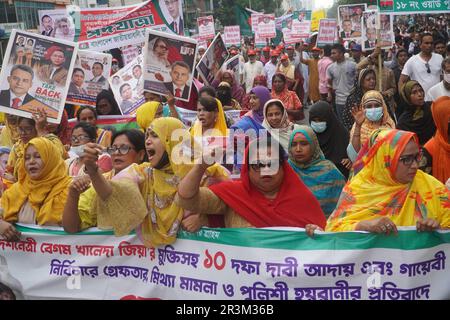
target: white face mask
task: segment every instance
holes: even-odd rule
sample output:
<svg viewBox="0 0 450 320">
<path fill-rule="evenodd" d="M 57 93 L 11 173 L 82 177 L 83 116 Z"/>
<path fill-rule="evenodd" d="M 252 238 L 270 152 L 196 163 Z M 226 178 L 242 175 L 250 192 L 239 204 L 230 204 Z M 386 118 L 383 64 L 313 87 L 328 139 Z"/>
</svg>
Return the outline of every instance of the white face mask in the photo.
<svg viewBox="0 0 450 320">
<path fill-rule="evenodd" d="M 77 155 L 79 157 L 83 155 L 84 151 L 84 145 L 79 145 L 81 146 L 71 146 L 70 151 L 68 152 L 70 152 Z"/>
</svg>

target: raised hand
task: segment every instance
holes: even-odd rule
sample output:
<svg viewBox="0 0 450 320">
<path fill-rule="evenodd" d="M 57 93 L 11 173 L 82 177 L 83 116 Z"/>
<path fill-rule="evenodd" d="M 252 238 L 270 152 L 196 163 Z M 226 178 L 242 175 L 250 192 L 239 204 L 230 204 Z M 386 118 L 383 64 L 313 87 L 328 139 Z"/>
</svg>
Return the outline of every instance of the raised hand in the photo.
<svg viewBox="0 0 450 320">
<path fill-rule="evenodd" d="M 355 120 L 356 125 L 360 127 L 364 122 L 366 118 L 365 115 L 365 109 L 360 105 L 355 104 L 352 109 L 351 111 L 352 115 Z"/>
</svg>

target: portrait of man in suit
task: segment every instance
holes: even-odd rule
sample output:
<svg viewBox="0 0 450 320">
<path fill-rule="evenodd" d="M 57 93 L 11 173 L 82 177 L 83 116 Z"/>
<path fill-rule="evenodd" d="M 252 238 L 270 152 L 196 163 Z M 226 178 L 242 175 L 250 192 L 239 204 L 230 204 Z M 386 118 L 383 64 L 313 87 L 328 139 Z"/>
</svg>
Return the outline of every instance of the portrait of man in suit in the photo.
<svg viewBox="0 0 450 320">
<path fill-rule="evenodd" d="M 13 66 L 7 79 L 9 85 L 9 89 L 0 91 L 0 105 L 11 108 L 20 110 L 22 106 L 24 106 L 35 101 L 34 97 L 29 94 L 28 92 L 31 87 L 33 83 L 34 73 L 31 67 L 24 65 L 20 64 Z"/>
<path fill-rule="evenodd" d="M 172 64 L 170 74 L 172 81 L 170 82 L 165 82 L 164 84 L 168 90 L 172 93 L 172 95 L 176 98 L 188 99 L 190 90 L 190 87 L 186 83 L 188 82 L 190 75 L 190 68 L 185 62 L 181 61 L 177 61 Z"/>
<path fill-rule="evenodd" d="M 160 0 L 161 3 L 164 3 L 170 16 L 170 19 L 168 19 L 169 25 L 172 31 L 173 30 L 176 34 L 183 35 L 184 35 L 184 25 L 183 19 L 181 14 L 181 10 L 180 1 L 178 0 Z"/>
<path fill-rule="evenodd" d="M 134 90 L 137 90 L 141 84 L 142 82 L 142 67 L 139 65 L 135 65 L 132 70 L 133 77 L 137 80 L 136 81 L 135 85 Z"/>
<path fill-rule="evenodd" d="M 48 15 L 44 15 L 41 19 L 42 25 L 44 29 L 41 33 L 41 34 L 45 36 L 54 37 L 54 32 L 53 19 Z"/>
<path fill-rule="evenodd" d="M 365 42 L 365 46 L 364 44 L 365 49 L 371 48 L 375 48 L 376 46 L 376 29 L 370 28 L 369 27 L 366 31 L 366 35 L 367 39 Z"/>
<path fill-rule="evenodd" d="M 125 114 L 127 110 L 131 108 L 133 106 L 132 95 L 132 89 L 130 85 L 131 84 L 125 83 L 120 87 L 119 92 L 121 96 L 122 100 L 120 107 L 123 113 Z"/>
<path fill-rule="evenodd" d="M 74 68 L 70 85 L 69 86 L 68 94 L 87 94 L 87 91 L 83 88 L 82 87 L 84 82 L 85 76 L 85 75 L 84 71 L 80 68 Z"/>
<path fill-rule="evenodd" d="M 93 82 L 102 83 L 102 84 L 106 82 L 106 78 L 103 75 L 103 64 L 99 62 L 94 62 L 94 63 L 92 66 L 92 72 L 94 77 L 89 81 Z"/>
<path fill-rule="evenodd" d="M 343 21 L 342 24 L 343 31 L 340 32 L 340 38 L 347 38 L 351 37 L 354 32 L 354 30 L 352 30 L 352 21 L 348 19 L 347 19 Z"/>
</svg>

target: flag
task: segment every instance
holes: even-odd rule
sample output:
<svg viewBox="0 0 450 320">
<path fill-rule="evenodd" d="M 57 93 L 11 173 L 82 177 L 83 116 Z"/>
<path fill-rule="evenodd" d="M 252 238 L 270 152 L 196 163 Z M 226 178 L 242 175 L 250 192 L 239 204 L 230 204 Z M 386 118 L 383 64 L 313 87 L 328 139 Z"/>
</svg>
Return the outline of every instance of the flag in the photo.
<svg viewBox="0 0 450 320">
<path fill-rule="evenodd" d="M 242 36 L 253 36 L 251 26 L 251 13 L 246 9 L 245 9 L 241 6 L 236 4 L 234 7 L 234 13 L 237 20 L 237 23 L 240 27 L 240 31 Z"/>
</svg>

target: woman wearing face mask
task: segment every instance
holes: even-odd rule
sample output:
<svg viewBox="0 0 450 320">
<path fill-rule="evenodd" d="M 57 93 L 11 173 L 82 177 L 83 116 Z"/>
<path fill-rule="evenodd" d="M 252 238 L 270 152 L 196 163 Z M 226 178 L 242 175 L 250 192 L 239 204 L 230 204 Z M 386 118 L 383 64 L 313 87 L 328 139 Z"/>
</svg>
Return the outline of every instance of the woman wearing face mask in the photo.
<svg viewBox="0 0 450 320">
<path fill-rule="evenodd" d="M 83 175 L 85 175 L 84 168 L 84 160 L 82 156 L 84 147 L 84 145 L 90 142 L 96 142 L 96 130 L 93 126 L 88 123 L 84 122 L 80 122 L 73 127 L 72 134 L 72 145 L 68 153 L 71 154 L 72 158 L 66 160 L 66 164 L 68 168 L 68 172 L 69 176 L 73 177 Z M 102 172 L 109 172 L 112 168 L 112 164 L 110 156 L 106 154 L 102 154 L 99 158 L 97 164 Z"/>
<path fill-rule="evenodd" d="M 343 110 L 342 119 L 343 124 L 346 129 L 349 130 L 352 128 L 354 121 L 352 114 L 352 109 L 356 106 L 360 106 L 362 98 L 365 93 L 371 90 L 376 90 L 376 74 L 374 70 L 369 68 L 367 68 L 360 71 L 357 81 L 354 88 L 350 93 L 350 94 L 347 98 L 346 103 Z"/>
<path fill-rule="evenodd" d="M 436 135 L 425 144 L 425 148 L 432 157 L 432 175 L 444 184 L 450 180 L 450 97 L 442 96 L 432 103 L 432 115 L 437 128 Z"/>
<path fill-rule="evenodd" d="M 374 141 L 373 145 L 363 159 L 364 166 L 344 188 L 340 198 L 338 206 L 328 220 L 326 231 L 364 231 L 387 234 L 396 233 L 398 226 L 416 226 L 418 232 L 450 228 L 450 209 L 448 205 L 450 193 L 443 184 L 433 177 L 418 169 L 421 156 L 417 135 L 411 132 L 397 130 L 382 129 L 375 131 L 370 139 Z"/>
<path fill-rule="evenodd" d="M 224 111 L 231 110 L 238 110 L 242 109 L 238 101 L 233 98 L 232 97 L 231 87 L 229 83 L 224 81 L 225 82 L 221 82 L 217 88 L 217 98 L 219 99 L 223 106 Z"/>
<path fill-rule="evenodd" d="M 45 138 L 32 138 L 24 147 L 25 154 L 19 165 L 19 171 L 20 181 L 14 184 L 7 190 L 4 193 L 1 200 L 1 204 L 3 211 L 3 220 L 0 220 L 0 234 L 9 241 L 16 241 L 20 239 L 20 234 L 11 224 L 15 222 L 44 225 L 60 225 L 63 211 L 66 200 L 71 179 L 67 174 L 66 167 L 59 151 L 52 142 Z"/>
<path fill-rule="evenodd" d="M 96 128 L 96 143 L 101 145 L 104 147 L 109 147 L 111 144 L 112 132 L 101 128 L 97 127 L 97 122 L 98 116 L 96 111 L 93 107 L 87 106 L 81 106 L 77 111 L 76 115 L 78 122 L 83 122 L 88 123 Z"/>
<path fill-rule="evenodd" d="M 276 99 L 272 99 L 265 103 L 264 110 L 264 116 L 263 127 L 267 129 L 273 138 L 277 140 L 281 145 L 287 153 L 288 150 L 289 139 L 293 130 L 299 127 L 295 124 L 289 121 L 287 112 L 283 104 L 280 100 Z"/>
<path fill-rule="evenodd" d="M 207 96 L 200 98 L 197 105 L 197 119 L 192 127 L 190 131 L 193 137 L 216 136 L 227 136 L 227 129 L 225 117 L 221 103 L 218 99 Z"/>
<path fill-rule="evenodd" d="M 182 135 L 184 142 L 188 142 L 190 148 L 192 141 L 189 133 L 180 120 L 168 117 L 154 120 L 147 130 L 145 144 L 149 162 L 140 165 L 134 164 L 117 174 L 111 181 L 107 181 L 99 172 L 96 162 L 101 151 L 101 147 L 95 144 L 88 144 L 85 148 L 85 164 L 93 186 L 96 191 L 96 197 L 93 201 L 93 209 L 97 214 L 97 224 L 99 228 L 112 228 L 116 236 L 127 235 L 134 228 L 145 246 L 150 247 L 173 243 L 175 239 L 184 215 L 184 210 L 173 201 L 176 193 L 179 181 L 185 176 L 192 166 L 192 158 L 185 151 L 179 139 L 172 140 L 172 134 Z M 226 172 L 221 166 L 213 166 L 206 176 L 219 178 L 226 176 Z"/>
<path fill-rule="evenodd" d="M 93 208 L 93 203 L 96 193 L 95 189 L 91 185 L 90 176 L 86 175 L 74 179 L 69 189 L 69 193 L 63 215 L 63 226 L 66 232 L 74 233 L 87 228 L 97 226 L 97 215 Z M 125 130 L 115 133 L 112 140 L 112 145 L 106 149 L 111 158 L 112 164 L 112 170 L 102 175 L 108 181 L 117 174 L 128 167 L 133 164 L 141 164 L 145 158 L 145 136 L 143 132 L 135 129 Z"/>
<path fill-rule="evenodd" d="M 348 178 L 352 163 L 348 157 L 346 149 L 349 143 L 349 133 L 335 115 L 330 104 L 324 101 L 319 101 L 311 106 L 309 113 L 310 126 L 314 131 L 318 139 L 320 147 L 326 159 L 332 161 L 334 164 L 345 177 Z"/>
<path fill-rule="evenodd" d="M 406 83 L 400 90 L 400 94 L 405 104 L 404 111 L 398 120 L 397 129 L 414 132 L 418 135 L 420 145 L 424 145 L 428 140 L 432 138 L 436 130 L 436 129 L 431 110 L 431 102 L 425 102 L 424 99 L 425 95 L 423 89 L 419 83 L 411 80 Z"/>
<path fill-rule="evenodd" d="M 361 148 L 367 141 L 373 131 L 380 128 L 395 128 L 395 124 L 389 114 L 385 103 L 381 94 L 377 91 L 372 90 L 365 93 L 362 99 L 360 106 L 352 109 L 352 114 L 355 120 L 350 133 L 350 143 L 347 150 L 349 157 L 352 162 L 356 159 L 357 155 Z"/>
<path fill-rule="evenodd" d="M 46 130 L 40 129 L 45 125 L 46 121 L 44 117 L 34 114 L 33 117 L 36 121 L 32 119 L 19 117 L 18 124 L 19 139 L 12 148 L 8 160 L 5 179 L 13 183 L 17 181 L 18 175 L 19 164 L 23 159 L 25 145 L 32 139 L 38 137 L 44 137 L 53 143 L 57 149 L 62 159 L 67 158 L 67 153 L 59 138 L 55 135 L 50 133 Z"/>
<path fill-rule="evenodd" d="M 289 159 L 288 161 L 290 165 L 318 200 L 325 215 L 327 217 L 332 213 L 336 206 L 341 192 L 345 184 L 345 178 L 331 161 L 326 160 L 321 150 L 316 136 L 311 128 L 307 126 L 300 126 L 291 133 L 289 144 Z"/>
</svg>

